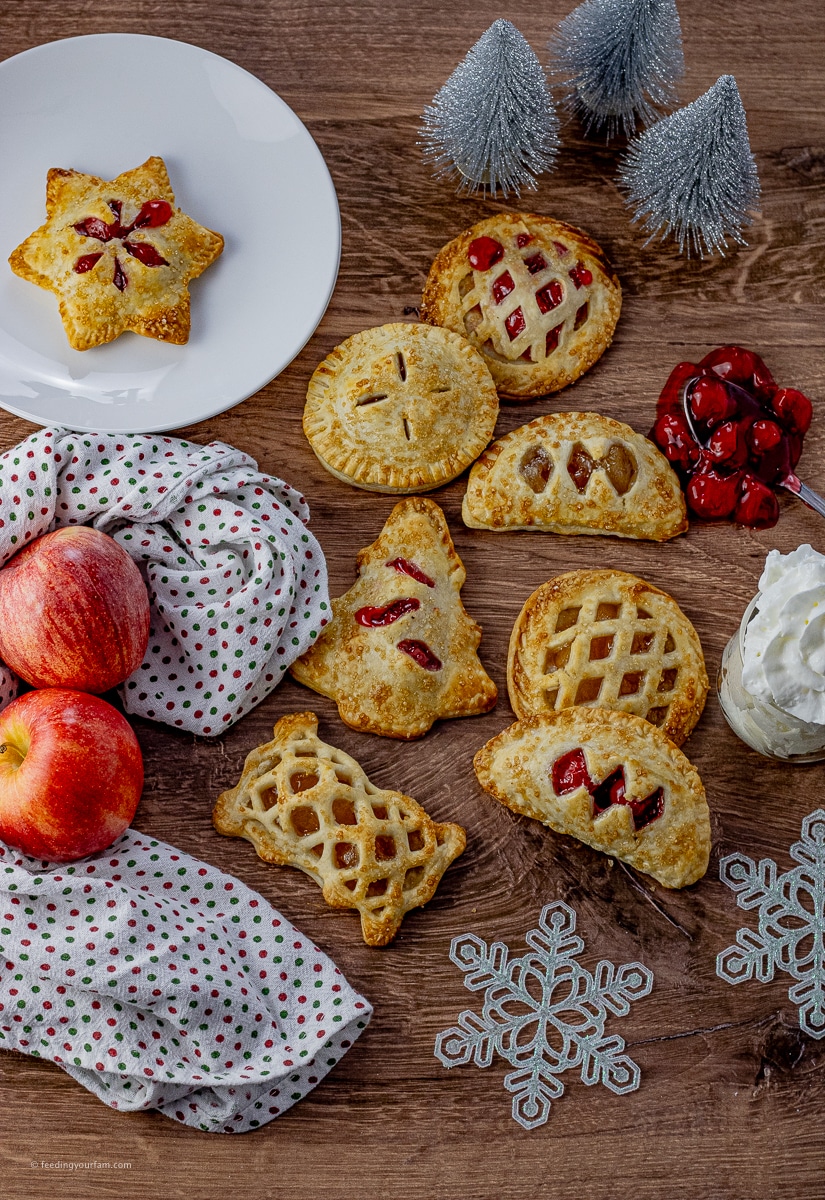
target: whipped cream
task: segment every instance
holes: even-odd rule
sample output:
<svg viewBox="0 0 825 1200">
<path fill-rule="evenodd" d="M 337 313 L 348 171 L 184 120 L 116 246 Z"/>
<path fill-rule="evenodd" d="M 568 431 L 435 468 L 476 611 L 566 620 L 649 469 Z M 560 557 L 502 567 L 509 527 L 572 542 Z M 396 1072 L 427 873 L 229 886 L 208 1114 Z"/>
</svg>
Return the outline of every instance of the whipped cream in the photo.
<svg viewBox="0 0 825 1200">
<path fill-rule="evenodd" d="M 757 594 L 746 611 L 739 635 L 733 639 L 723 664 L 720 698 L 725 714 L 735 731 L 759 752 L 783 758 L 812 755 L 825 750 L 825 557 L 807 544 L 784 556 L 777 550 L 769 551 Z"/>
</svg>

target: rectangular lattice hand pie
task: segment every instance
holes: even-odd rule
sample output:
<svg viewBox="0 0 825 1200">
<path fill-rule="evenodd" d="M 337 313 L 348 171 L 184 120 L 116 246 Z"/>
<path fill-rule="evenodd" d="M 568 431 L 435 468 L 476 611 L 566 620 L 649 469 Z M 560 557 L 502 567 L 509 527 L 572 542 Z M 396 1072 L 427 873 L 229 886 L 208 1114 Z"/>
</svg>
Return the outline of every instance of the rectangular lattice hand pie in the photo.
<svg viewBox="0 0 825 1200">
<path fill-rule="evenodd" d="M 445 870 L 466 846 L 465 832 L 458 824 L 434 822 L 415 800 L 398 792 L 375 787 L 355 759 L 317 737 L 317 716 L 309 712 L 285 716 L 275 725 L 273 740 L 249 753 L 238 785 L 219 796 L 212 816 L 216 829 L 222 834 L 247 838 L 264 861 L 298 867 L 321 885 L 325 901 L 333 908 L 357 908 L 366 944 L 380 947 L 393 939 L 406 912 L 430 901 Z"/>
</svg>

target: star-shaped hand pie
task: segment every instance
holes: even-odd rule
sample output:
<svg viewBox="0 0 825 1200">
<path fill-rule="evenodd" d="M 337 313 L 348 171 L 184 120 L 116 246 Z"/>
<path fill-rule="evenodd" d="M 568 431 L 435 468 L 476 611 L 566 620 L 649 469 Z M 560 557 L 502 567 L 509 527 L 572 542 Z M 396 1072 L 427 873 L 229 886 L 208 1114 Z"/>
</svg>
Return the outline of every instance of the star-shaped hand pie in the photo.
<svg viewBox="0 0 825 1200">
<path fill-rule="evenodd" d="M 453 544 L 442 510 L 431 500 L 415 497 L 397 503 L 377 541 L 357 555 L 358 580 L 347 593 L 332 602 L 333 618 L 313 646 L 289 668 L 296 679 L 337 702 L 341 719 L 355 729 L 408 740 L 424 735 L 436 719 L 475 715 L 492 709 L 497 699 L 496 686 L 483 669 L 476 653 L 482 629 L 467 615 L 459 596 L 466 572 Z"/>
<path fill-rule="evenodd" d="M 406 912 L 430 901 L 447 867 L 465 849 L 465 831 L 455 823 L 435 823 L 415 800 L 398 792 L 376 788 L 353 758 L 317 738 L 317 717 L 311 711 L 283 717 L 275 726 L 273 740 L 249 753 L 238 785 L 219 796 L 212 816 L 216 829 L 222 834 L 247 838 L 265 861 L 299 868 L 321 885 L 325 901 L 333 908 L 355 908 L 360 912 L 364 941 L 371 946 L 385 945 L 394 937 Z"/>
<path fill-rule="evenodd" d="M 9 262 L 15 274 L 56 294 L 67 337 L 73 349 L 84 350 L 113 340 L 126 330 L 179 345 L 187 342 L 190 329 L 189 281 L 202 273 L 222 252 L 224 238 L 200 225 L 176 207 L 164 160 L 156 156 L 109 182 L 77 171 L 54 168 L 48 171 L 46 195 L 47 221 L 10 254 Z"/>
</svg>

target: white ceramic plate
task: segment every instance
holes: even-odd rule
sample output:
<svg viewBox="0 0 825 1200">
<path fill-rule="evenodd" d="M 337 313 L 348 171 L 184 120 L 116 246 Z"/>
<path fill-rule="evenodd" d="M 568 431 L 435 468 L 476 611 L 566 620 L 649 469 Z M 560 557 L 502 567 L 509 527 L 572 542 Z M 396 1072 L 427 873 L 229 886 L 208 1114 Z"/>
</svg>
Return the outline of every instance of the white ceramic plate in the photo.
<svg viewBox="0 0 825 1200">
<path fill-rule="evenodd" d="M 220 413 L 263 387 L 293 359 L 315 330 L 332 295 L 340 258 L 340 218 L 333 184 L 317 145 L 291 109 L 259 80 L 227 60 L 189 44 L 134 34 L 101 34 L 68 39 L 40 46 L 0 63 L 0 406 L 40 424 L 57 424 L 88 432 L 160 431 L 179 427 Z M 191 284 L 192 330 L 187 346 L 173 346 L 129 333 L 106 345 L 79 353 L 68 346 L 54 294 L 16 277 L 6 263 L 9 253 L 45 220 L 45 176 L 50 167 L 72 168 L 109 179 L 153 156 L 165 159 L 178 205 L 200 223 L 223 234 L 226 243 L 222 256 Z"/>
</svg>

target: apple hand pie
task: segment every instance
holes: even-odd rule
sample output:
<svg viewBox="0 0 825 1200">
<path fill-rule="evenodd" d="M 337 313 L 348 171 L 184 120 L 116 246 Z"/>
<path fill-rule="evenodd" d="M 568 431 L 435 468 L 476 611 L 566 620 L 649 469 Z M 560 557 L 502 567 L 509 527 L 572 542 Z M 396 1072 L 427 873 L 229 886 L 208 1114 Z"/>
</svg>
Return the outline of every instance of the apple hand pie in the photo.
<svg viewBox="0 0 825 1200">
<path fill-rule="evenodd" d="M 508 687 L 511 704 L 518 718 L 584 705 L 631 712 L 656 725 L 678 746 L 688 737 L 703 710 L 709 686 L 701 645 L 694 627 L 671 596 L 636 576 L 618 570 L 579 570 L 560 575 L 539 587 L 526 601 L 511 634 L 508 659 Z"/>
<path fill-rule="evenodd" d="M 363 331 L 342 343 L 317 367 L 309 383 L 303 421 L 304 431 L 319 461 L 336 478 L 364 489 L 390 493 L 424 492 L 451 481 L 476 459 L 492 438 L 498 413 L 498 395 L 484 360 L 465 339 L 446 330 L 427 325 L 398 322 Z"/>
<path fill-rule="evenodd" d="M 604 534 L 637 539 L 667 540 L 687 530 L 685 502 L 678 478 L 661 452 L 647 439 L 624 424 L 595 413 L 561 412 L 540 417 L 493 442 L 472 467 L 462 508 L 463 521 L 470 527 L 497 530 L 534 529 L 564 534 Z"/>
<path fill-rule="evenodd" d="M 21 277 L 56 294 L 68 341 L 75 350 L 85 350 L 111 341 L 127 330 L 176 345 L 188 342 L 190 328 L 189 281 L 199 275 L 220 255 L 224 244 L 222 236 L 203 227 L 177 208 L 163 158 L 151 157 L 143 164 L 108 181 L 76 171 L 53 168 L 47 173 L 46 222 L 13 251 L 9 259 L 12 270 Z"/>
<path fill-rule="evenodd" d="M 422 497 L 412 497 L 397 503 L 377 540 L 357 555 L 358 580 L 346 594 L 332 601 L 332 619 L 309 650 L 292 664 L 290 671 L 298 681 L 335 700 L 342 720 L 352 728 L 401 739 L 422 737 L 437 719 L 476 715 L 494 707 L 498 692 L 476 656 L 482 630 L 466 613 L 459 595 L 466 573 L 453 544 L 442 510 L 434 502 Z"/>
<path fill-rule="evenodd" d="M 575 381 L 597 361 L 610 344 L 621 308 L 621 287 L 601 249 L 585 232 L 545 216 L 502 212 L 481 221 L 444 246 L 434 260 L 423 292 L 421 319 L 466 336 L 485 358 L 501 397 L 526 399 L 557 391 Z"/>
<path fill-rule="evenodd" d="M 681 888 L 696 882 L 707 870 L 711 845 L 709 812 L 702 780 L 688 759 L 662 732 L 638 716 L 598 708 L 572 707 L 557 713 L 534 716 L 518 722 L 487 743 L 475 756 L 474 765 L 481 787 L 514 812 L 538 819 L 558 833 L 568 834 L 594 848 L 619 859 L 670 888 Z"/>
<path fill-rule="evenodd" d="M 275 725 L 273 740 L 249 752 L 239 784 L 219 796 L 213 814 L 214 825 L 221 834 L 247 838 L 264 861 L 299 868 L 321 885 L 325 901 L 333 908 L 355 908 L 360 914 L 364 941 L 371 946 L 383 946 L 393 939 L 406 912 L 430 901 L 446 869 L 465 848 L 465 832 L 458 824 L 434 822 L 415 800 L 400 793 L 375 787 L 354 758 L 318 739 L 316 714 L 309 712 L 285 716 Z"/>
</svg>

